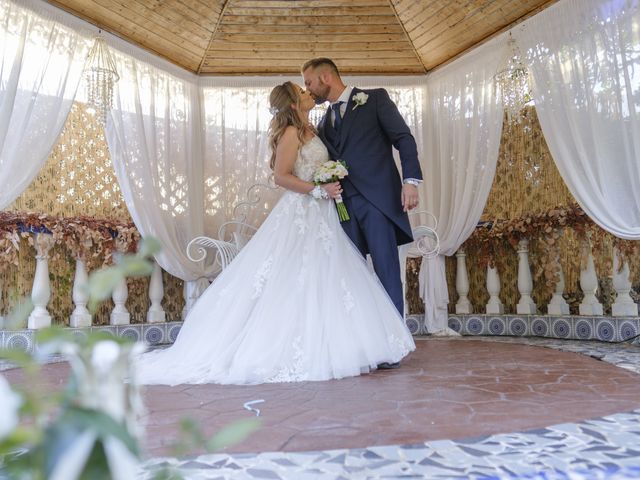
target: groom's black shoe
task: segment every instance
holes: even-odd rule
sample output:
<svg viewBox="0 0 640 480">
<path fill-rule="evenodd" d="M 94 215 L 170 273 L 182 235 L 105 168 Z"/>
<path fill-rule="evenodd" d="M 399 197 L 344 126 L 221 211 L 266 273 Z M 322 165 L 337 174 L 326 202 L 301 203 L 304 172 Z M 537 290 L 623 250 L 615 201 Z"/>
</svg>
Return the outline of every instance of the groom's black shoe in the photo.
<svg viewBox="0 0 640 480">
<path fill-rule="evenodd" d="M 390 362 L 384 362 L 382 363 L 377 365 L 377 368 L 381 370 L 394 369 L 396 369 L 400 367 L 400 362 L 388 363 Z"/>
</svg>

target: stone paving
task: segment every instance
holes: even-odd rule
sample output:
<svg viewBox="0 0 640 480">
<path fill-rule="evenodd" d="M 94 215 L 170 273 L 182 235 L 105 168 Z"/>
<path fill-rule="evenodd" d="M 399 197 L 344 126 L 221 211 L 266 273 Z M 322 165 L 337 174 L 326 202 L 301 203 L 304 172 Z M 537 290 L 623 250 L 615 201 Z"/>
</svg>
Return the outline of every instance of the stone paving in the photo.
<svg viewBox="0 0 640 480">
<path fill-rule="evenodd" d="M 148 479 L 160 468 L 178 468 L 185 478 L 281 478 L 285 479 L 334 478 L 640 478 L 640 348 L 633 345 L 531 338 L 464 337 L 460 338 L 419 338 L 417 352 L 404 362 L 401 369 L 330 382 L 242 387 L 209 385 L 147 388 L 146 400 L 149 410 L 147 452 L 155 458 L 148 460 L 139 478 Z M 182 459 L 166 458 L 180 418 L 189 417 L 198 420 L 210 434 L 233 420 L 251 414 L 242 408 L 243 402 L 258 398 L 266 400 L 261 404 L 263 427 L 246 441 L 224 453 L 195 455 Z M 65 364 L 47 365 L 55 374 L 46 376 L 51 389 L 63 383 Z M 10 380 L 19 381 L 19 373 L 4 372 Z"/>
</svg>

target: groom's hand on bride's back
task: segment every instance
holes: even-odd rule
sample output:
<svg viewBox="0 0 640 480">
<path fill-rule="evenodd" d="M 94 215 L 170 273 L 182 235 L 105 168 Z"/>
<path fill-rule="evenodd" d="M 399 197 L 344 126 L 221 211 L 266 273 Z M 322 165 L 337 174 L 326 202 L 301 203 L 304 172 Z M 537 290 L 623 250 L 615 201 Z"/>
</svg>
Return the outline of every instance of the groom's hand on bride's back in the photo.
<svg viewBox="0 0 640 480">
<path fill-rule="evenodd" d="M 402 201 L 403 211 L 406 212 L 414 208 L 418 205 L 419 200 L 418 195 L 418 188 L 414 185 L 406 183 L 408 184 L 403 184 L 402 189 L 401 199 Z"/>
</svg>

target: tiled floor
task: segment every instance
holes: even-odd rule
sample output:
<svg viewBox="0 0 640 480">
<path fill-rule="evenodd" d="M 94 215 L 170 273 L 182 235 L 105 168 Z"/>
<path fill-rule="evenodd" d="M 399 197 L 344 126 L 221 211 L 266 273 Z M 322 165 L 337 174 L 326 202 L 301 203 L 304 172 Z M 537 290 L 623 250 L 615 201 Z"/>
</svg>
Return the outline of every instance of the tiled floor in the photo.
<svg viewBox="0 0 640 480">
<path fill-rule="evenodd" d="M 418 339 L 418 348 L 399 370 L 379 372 L 360 377 L 329 382 L 242 387 L 209 385 L 147 388 L 145 399 L 149 410 L 147 450 L 151 456 L 165 455 L 176 436 L 176 424 L 186 416 L 197 420 L 209 433 L 232 421 L 252 414 L 242 407 L 247 400 L 262 399 L 262 428 L 243 443 L 228 450 L 236 455 L 218 454 L 180 460 L 149 460 L 147 467 L 152 470 L 159 464 L 179 465 L 189 478 L 419 478 L 595 478 L 640 476 L 640 433 L 640 388 L 638 372 L 640 348 L 633 346 L 542 339 L 468 338 L 450 339 Z M 67 370 L 63 364 L 48 365 L 47 389 L 61 384 Z M 4 372 L 12 381 L 20 381 L 20 372 Z M 624 369 L 591 357 L 619 362 Z M 558 349 L 581 351 L 585 354 L 563 352 Z M 239 452 L 277 452 L 251 455 Z M 584 423 L 579 421 L 608 416 Z"/>
</svg>

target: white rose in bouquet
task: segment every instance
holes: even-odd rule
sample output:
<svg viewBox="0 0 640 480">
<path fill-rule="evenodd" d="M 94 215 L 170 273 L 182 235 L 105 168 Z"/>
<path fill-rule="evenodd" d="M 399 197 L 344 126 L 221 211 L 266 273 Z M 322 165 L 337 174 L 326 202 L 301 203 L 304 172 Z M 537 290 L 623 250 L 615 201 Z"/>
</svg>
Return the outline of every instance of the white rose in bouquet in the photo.
<svg viewBox="0 0 640 480">
<path fill-rule="evenodd" d="M 314 174 L 314 183 L 318 185 L 335 182 L 345 178 L 348 174 L 346 163 L 340 160 L 335 161 L 329 160 L 320 165 Z M 347 211 L 340 194 L 335 200 L 337 210 L 340 221 L 345 221 L 350 219 Z"/>
</svg>

